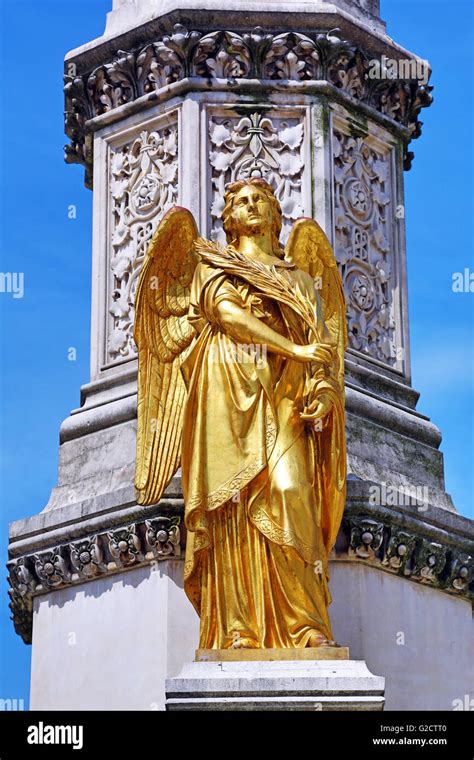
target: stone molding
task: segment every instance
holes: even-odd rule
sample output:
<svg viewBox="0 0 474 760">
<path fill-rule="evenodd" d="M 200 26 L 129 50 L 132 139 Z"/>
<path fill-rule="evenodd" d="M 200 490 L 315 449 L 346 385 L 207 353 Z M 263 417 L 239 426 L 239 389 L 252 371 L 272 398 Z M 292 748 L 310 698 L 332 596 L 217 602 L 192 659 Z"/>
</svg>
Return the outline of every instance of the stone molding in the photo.
<svg viewBox="0 0 474 760">
<path fill-rule="evenodd" d="M 82 538 L 8 561 L 10 606 L 15 629 L 25 643 L 32 643 L 32 630 L 33 596 L 74 585 L 102 576 L 108 575 L 155 561 L 181 558 L 180 516 L 159 516 L 126 524 L 89 535 Z"/>
<path fill-rule="evenodd" d="M 427 510 L 426 516 L 414 507 L 391 508 L 369 503 L 367 495 L 370 484 L 362 481 L 348 482 L 348 500 L 345 514 L 332 559 L 338 561 L 362 562 L 378 569 L 474 602 L 474 540 L 466 526 L 470 522 L 456 515 L 443 515 L 443 519 L 435 517 L 444 510 Z M 88 581 L 158 561 L 183 558 L 184 537 L 181 532 L 183 500 L 175 500 L 172 514 L 143 517 L 143 510 L 137 507 L 136 518 L 131 515 L 128 521 L 108 528 L 105 522 L 93 533 L 83 537 L 49 545 L 13 558 L 8 561 L 10 606 L 15 629 L 25 643 L 31 643 L 33 597 L 61 588 L 76 586 Z"/>
<path fill-rule="evenodd" d="M 384 570 L 426 585 L 474 600 L 474 587 L 472 583 L 474 576 L 474 552 L 470 553 L 441 541 L 435 541 L 430 537 L 387 521 L 375 520 L 366 515 L 359 515 L 343 520 L 342 533 L 349 537 L 345 556 L 338 555 L 338 559 L 360 560 Z"/>
<path fill-rule="evenodd" d="M 397 128 L 404 127 L 406 146 L 410 140 L 420 136 L 422 123 L 417 119 L 421 109 L 430 105 L 432 87 L 415 79 L 371 79 L 368 75 L 370 61 L 381 56 L 337 36 L 333 30 L 305 34 L 298 32 L 267 33 L 260 26 L 244 34 L 228 30 L 216 30 L 207 34 L 187 29 L 181 24 L 175 24 L 171 32 L 140 46 L 127 50 L 119 50 L 113 58 L 77 76 L 74 71 L 74 62 L 66 61 L 65 90 L 65 131 L 71 141 L 65 148 L 65 160 L 70 163 L 80 163 L 86 166 L 86 184 L 92 187 L 92 159 L 91 120 L 153 93 L 173 94 L 169 89 L 173 84 L 185 80 L 213 83 L 213 89 L 235 87 L 246 80 L 257 81 L 270 87 L 285 84 L 327 82 L 352 106 L 367 104 Z M 405 168 L 409 170 L 413 154 L 405 150 Z M 400 51 L 394 51 L 395 56 L 400 58 Z"/>
<path fill-rule="evenodd" d="M 313 710 L 326 711 L 331 710 L 382 711 L 384 704 L 385 678 L 373 674 L 363 660 L 338 659 L 260 660 L 255 661 L 242 659 L 237 661 L 210 661 L 202 660 L 184 663 L 178 675 L 173 678 L 166 679 L 166 711 L 249 710 Z M 259 650 L 237 650 L 242 653 Z"/>
</svg>

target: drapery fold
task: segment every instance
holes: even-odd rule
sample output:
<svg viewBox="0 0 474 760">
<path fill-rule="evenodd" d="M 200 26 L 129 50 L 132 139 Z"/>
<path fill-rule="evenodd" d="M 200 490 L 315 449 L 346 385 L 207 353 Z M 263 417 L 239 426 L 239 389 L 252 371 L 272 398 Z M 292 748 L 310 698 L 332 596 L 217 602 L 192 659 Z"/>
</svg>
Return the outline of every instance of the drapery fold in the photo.
<svg viewBox="0 0 474 760">
<path fill-rule="evenodd" d="M 217 305 L 227 299 L 248 310 L 293 341 L 302 344 L 308 342 L 305 326 L 295 313 L 239 277 L 229 276 L 224 270 L 200 262 L 195 270 L 188 318 L 198 334 L 194 346 L 181 368 L 188 391 L 182 437 L 182 476 L 187 536 L 184 589 L 201 617 L 200 648 L 223 648 L 237 645 L 261 647 L 306 647 L 315 632 L 332 639 L 327 607 L 330 601 L 327 558 L 340 522 L 345 496 L 344 410 L 342 390 L 332 376 L 322 378 L 317 388 L 329 395 L 334 403 L 321 431 L 313 434 L 301 417 L 307 380 L 307 365 L 268 353 L 263 362 L 241 349 L 220 324 Z"/>
</svg>

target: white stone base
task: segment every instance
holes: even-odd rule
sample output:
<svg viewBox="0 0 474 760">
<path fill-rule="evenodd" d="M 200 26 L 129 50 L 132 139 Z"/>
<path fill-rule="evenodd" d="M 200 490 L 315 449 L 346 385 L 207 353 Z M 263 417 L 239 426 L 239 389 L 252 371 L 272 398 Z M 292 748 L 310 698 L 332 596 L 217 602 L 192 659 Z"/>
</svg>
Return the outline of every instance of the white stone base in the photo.
<svg viewBox="0 0 474 760">
<path fill-rule="evenodd" d="M 35 598 L 34 605 L 30 703 L 30 710 L 165 710 L 165 679 L 178 674 L 183 664 L 194 656 L 195 647 L 199 637 L 199 619 L 183 590 L 183 561 L 167 560 L 90 581 L 79 585 L 53 591 Z"/>
<path fill-rule="evenodd" d="M 270 661 L 196 662 L 186 663 L 177 677 L 166 679 L 166 709 L 191 711 L 212 710 L 274 710 L 343 711 L 347 710 L 366 711 L 383 711 L 385 679 L 371 674 L 364 661 L 348 660 L 330 660 L 304 661 Z"/>
</svg>

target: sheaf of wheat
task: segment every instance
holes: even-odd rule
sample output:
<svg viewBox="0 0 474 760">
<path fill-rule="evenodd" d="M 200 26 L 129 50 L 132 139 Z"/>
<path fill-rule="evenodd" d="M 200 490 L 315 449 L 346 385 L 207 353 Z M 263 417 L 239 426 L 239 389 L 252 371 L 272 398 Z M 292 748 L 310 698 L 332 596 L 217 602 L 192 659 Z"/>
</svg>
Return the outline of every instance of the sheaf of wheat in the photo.
<svg viewBox="0 0 474 760">
<path fill-rule="evenodd" d="M 297 283 L 289 279 L 286 274 L 278 271 L 277 267 L 263 264 L 239 252 L 231 246 L 225 247 L 220 243 L 199 238 L 195 244 L 195 249 L 200 258 L 206 262 L 222 268 L 228 273 L 243 277 L 262 292 L 271 293 L 273 297 L 288 306 L 302 318 L 314 335 L 315 341 L 319 343 L 318 317 L 316 309 L 310 300 L 303 295 Z"/>
</svg>

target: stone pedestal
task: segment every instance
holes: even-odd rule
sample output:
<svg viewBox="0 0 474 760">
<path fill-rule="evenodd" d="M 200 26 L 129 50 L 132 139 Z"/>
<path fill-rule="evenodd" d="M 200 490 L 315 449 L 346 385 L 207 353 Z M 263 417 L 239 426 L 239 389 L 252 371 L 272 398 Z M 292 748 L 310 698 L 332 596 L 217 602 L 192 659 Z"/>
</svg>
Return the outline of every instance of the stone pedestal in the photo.
<svg viewBox="0 0 474 760">
<path fill-rule="evenodd" d="M 382 711 L 384 703 L 385 678 L 371 674 L 364 661 L 343 659 L 318 659 L 280 660 L 249 659 L 237 661 L 199 661 L 185 664 L 179 675 L 166 681 L 166 709 L 170 711 L 232 710 L 339 711 L 343 710 Z"/>
</svg>

